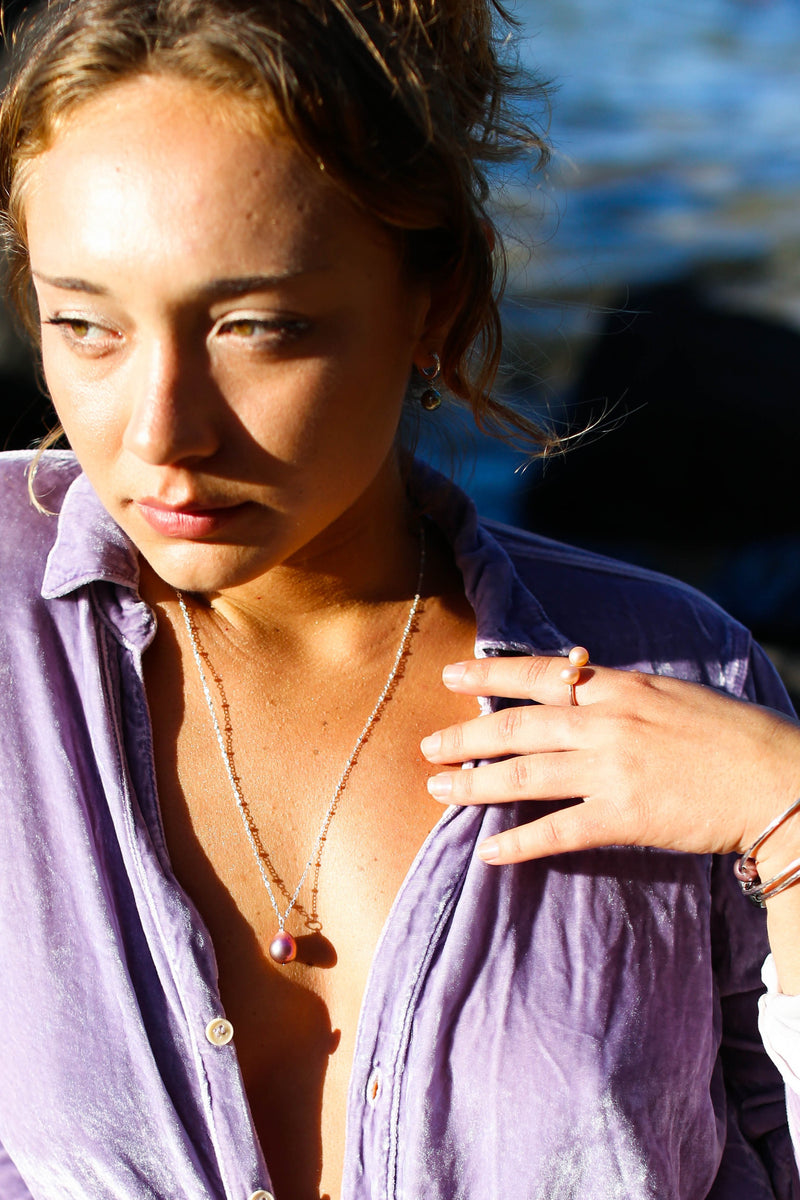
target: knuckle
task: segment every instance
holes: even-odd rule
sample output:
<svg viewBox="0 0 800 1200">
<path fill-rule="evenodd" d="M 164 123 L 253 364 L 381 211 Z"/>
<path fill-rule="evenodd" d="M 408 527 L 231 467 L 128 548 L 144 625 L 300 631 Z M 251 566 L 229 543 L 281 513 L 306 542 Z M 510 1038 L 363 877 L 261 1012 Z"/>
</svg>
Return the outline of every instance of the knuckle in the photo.
<svg viewBox="0 0 800 1200">
<path fill-rule="evenodd" d="M 531 657 L 521 660 L 522 666 L 521 674 L 523 684 L 534 691 L 538 685 L 542 680 L 548 668 L 548 660 L 540 657 Z"/>
<path fill-rule="evenodd" d="M 555 854 L 559 853 L 563 845 L 563 838 L 559 827 L 552 817 L 543 817 L 537 823 L 537 830 L 543 846 L 548 854 Z"/>
<path fill-rule="evenodd" d="M 443 735 L 443 748 L 448 752 L 452 752 L 455 760 L 464 747 L 464 732 L 461 725 L 456 725 L 448 728 Z"/>
<path fill-rule="evenodd" d="M 501 746 L 510 747 L 514 745 L 521 730 L 523 722 L 523 710 L 517 707 L 512 707 L 501 711 L 498 715 L 497 726 L 497 733 Z"/>
<path fill-rule="evenodd" d="M 622 710 L 606 712 L 603 718 L 603 739 L 606 746 L 618 758 L 623 758 L 637 749 L 647 725 L 647 720 L 641 707 L 633 705 Z"/>
<path fill-rule="evenodd" d="M 489 656 L 478 658 L 471 662 L 469 668 L 469 675 L 470 681 L 479 684 L 486 684 L 494 667 L 496 660 L 494 656 Z"/>
<path fill-rule="evenodd" d="M 658 681 L 659 677 L 639 670 L 624 673 L 629 680 L 635 690 L 642 691 L 650 691 L 658 688 Z"/>
<path fill-rule="evenodd" d="M 504 848 L 508 856 L 518 860 L 524 856 L 524 849 L 521 834 L 521 829 L 518 827 L 508 830 L 503 839 L 507 843 Z"/>
<path fill-rule="evenodd" d="M 621 670 L 614 673 L 608 681 L 609 696 L 612 700 L 618 716 L 634 721 L 651 706 L 653 702 L 663 690 L 663 683 L 661 677 L 639 670 Z"/>
<path fill-rule="evenodd" d="M 617 748 L 619 753 L 626 753 L 631 744 L 632 739 L 637 735 L 638 720 L 635 713 L 615 713 L 609 716 L 609 730 L 612 742 Z"/>
<path fill-rule="evenodd" d="M 475 768 L 468 768 L 455 772 L 454 777 L 454 794 L 458 795 L 460 801 L 467 802 L 473 798 L 475 787 L 474 780 Z"/>
<path fill-rule="evenodd" d="M 531 776 L 530 760 L 525 757 L 516 757 L 509 760 L 506 765 L 507 779 L 511 792 L 525 794 L 530 786 Z"/>
</svg>

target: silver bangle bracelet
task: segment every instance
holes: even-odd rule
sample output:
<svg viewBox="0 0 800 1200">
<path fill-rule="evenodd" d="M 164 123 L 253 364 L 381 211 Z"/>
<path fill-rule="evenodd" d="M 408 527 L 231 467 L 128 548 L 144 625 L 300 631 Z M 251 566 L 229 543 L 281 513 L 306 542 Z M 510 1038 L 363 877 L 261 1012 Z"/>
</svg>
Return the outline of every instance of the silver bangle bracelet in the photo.
<svg viewBox="0 0 800 1200">
<path fill-rule="evenodd" d="M 775 876 L 771 880 L 761 883 L 757 876 L 753 881 L 740 881 L 743 893 L 761 907 L 765 907 L 768 900 L 794 884 L 800 879 L 800 859 L 796 859 L 782 872 Z"/>
<path fill-rule="evenodd" d="M 758 873 L 757 852 L 770 835 L 789 818 L 800 810 L 800 798 L 786 810 L 772 821 L 734 865 L 734 873 L 741 886 L 743 893 L 761 907 L 765 907 L 766 901 L 796 883 L 800 878 L 800 859 L 795 860 L 768 881 L 762 883 Z"/>
</svg>

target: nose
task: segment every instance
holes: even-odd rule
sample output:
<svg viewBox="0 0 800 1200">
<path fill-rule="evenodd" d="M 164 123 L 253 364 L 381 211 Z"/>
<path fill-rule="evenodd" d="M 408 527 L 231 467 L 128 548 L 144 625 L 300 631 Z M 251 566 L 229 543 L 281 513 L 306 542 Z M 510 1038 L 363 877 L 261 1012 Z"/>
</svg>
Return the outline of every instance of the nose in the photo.
<svg viewBox="0 0 800 1200">
<path fill-rule="evenodd" d="M 214 417 L 214 388 L 200 355 L 193 354 L 190 348 L 180 346 L 175 338 L 158 337 L 141 343 L 135 356 L 135 363 L 130 382 L 133 390 L 133 401 L 123 439 L 124 448 L 148 464 L 166 466 L 197 459 L 206 459 L 217 451 L 219 444 Z"/>
</svg>

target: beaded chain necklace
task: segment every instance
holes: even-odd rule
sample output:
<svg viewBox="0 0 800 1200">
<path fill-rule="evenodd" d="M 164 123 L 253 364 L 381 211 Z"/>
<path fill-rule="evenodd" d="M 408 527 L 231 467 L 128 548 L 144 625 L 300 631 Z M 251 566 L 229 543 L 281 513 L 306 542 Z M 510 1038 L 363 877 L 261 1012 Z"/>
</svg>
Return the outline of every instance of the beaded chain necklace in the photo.
<svg viewBox="0 0 800 1200">
<path fill-rule="evenodd" d="M 298 953 L 296 939 L 285 929 L 286 921 L 297 905 L 300 892 L 313 866 L 315 871 L 314 896 L 327 836 L 361 749 L 385 706 L 408 652 L 421 599 L 426 557 L 424 530 L 421 526 L 418 580 L 417 587 L 402 633 L 400 643 L 387 679 L 358 737 L 335 786 L 310 855 L 293 892 L 284 889 L 288 903 L 282 911 L 272 883 L 278 884 L 278 878 L 243 794 L 240 779 L 235 769 L 233 753 L 233 732 L 230 716 L 230 708 L 222 679 L 212 666 L 183 593 L 176 592 L 202 688 L 231 790 L 262 879 L 278 922 L 278 928 L 269 947 L 270 958 L 281 966 L 293 961 Z M 219 693 L 222 718 L 220 722 L 207 679 L 208 671 Z M 311 917 L 316 916 L 316 903 Z"/>
</svg>

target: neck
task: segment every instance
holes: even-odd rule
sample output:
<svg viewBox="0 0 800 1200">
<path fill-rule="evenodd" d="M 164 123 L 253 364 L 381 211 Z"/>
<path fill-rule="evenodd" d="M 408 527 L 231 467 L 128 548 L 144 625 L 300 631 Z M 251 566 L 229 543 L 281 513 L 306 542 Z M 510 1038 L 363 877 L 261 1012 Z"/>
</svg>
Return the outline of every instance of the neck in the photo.
<svg viewBox="0 0 800 1200">
<path fill-rule="evenodd" d="M 297 645 L 313 639 L 318 648 L 328 629 L 340 647 L 349 625 L 356 629 L 365 612 L 375 612 L 387 607 L 409 603 L 417 588 L 420 556 L 419 520 L 410 513 L 404 492 L 399 489 L 388 502 L 363 504 L 347 513 L 314 540 L 252 580 L 231 588 L 189 597 L 194 604 L 208 610 L 236 635 Z M 142 595 L 156 607 L 171 606 L 176 600 L 175 590 L 142 562 Z"/>
<path fill-rule="evenodd" d="M 406 599 L 416 590 L 419 553 L 419 523 L 403 510 L 392 523 L 369 521 L 362 527 L 327 532 L 324 546 L 311 545 L 242 587 L 211 593 L 204 598 L 214 610 L 233 619 L 237 613 L 247 613 L 252 619 L 266 618 L 271 625 L 290 628 L 347 610 Z"/>
</svg>

